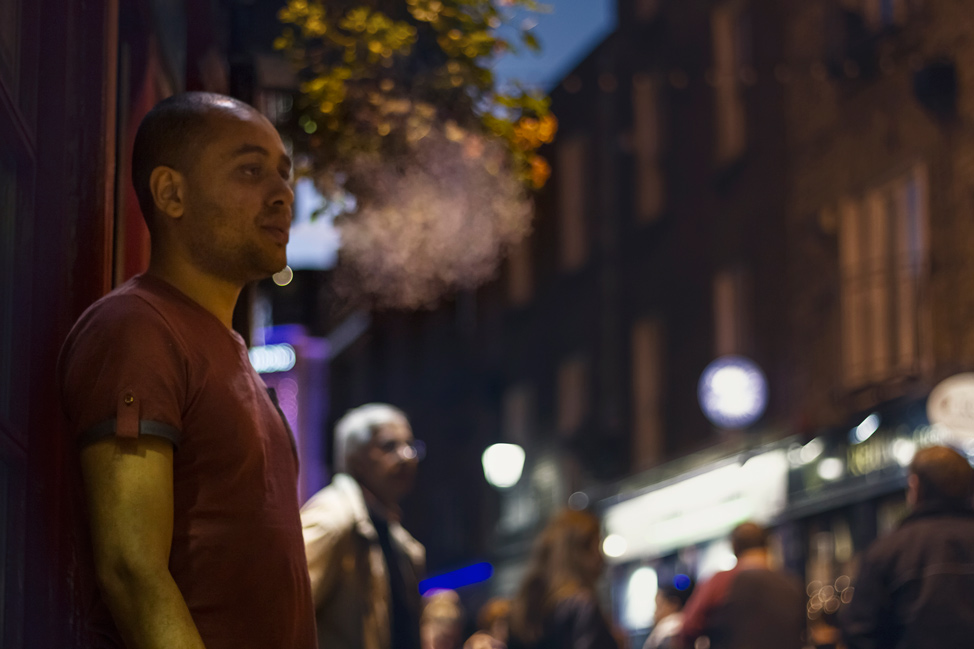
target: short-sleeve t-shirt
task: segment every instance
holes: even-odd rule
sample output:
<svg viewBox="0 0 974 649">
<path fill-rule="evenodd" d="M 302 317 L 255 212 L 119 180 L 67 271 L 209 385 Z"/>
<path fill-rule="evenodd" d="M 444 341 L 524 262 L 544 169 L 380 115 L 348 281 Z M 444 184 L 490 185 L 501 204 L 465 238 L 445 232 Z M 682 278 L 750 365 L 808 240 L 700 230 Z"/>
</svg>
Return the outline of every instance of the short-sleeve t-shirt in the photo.
<svg viewBox="0 0 974 649">
<path fill-rule="evenodd" d="M 173 476 L 174 524 L 169 569 L 185 600 L 207 649 L 313 649 L 316 645 L 312 599 L 303 542 L 297 491 L 297 459 L 293 439 L 277 406 L 249 362 L 245 341 L 209 312 L 163 280 L 141 274 L 92 305 L 76 323 L 62 349 L 59 367 L 62 402 L 78 444 L 108 435 L 158 435 L 174 442 Z M 99 606 L 89 621 L 92 633 L 104 647 L 123 647 L 106 608 Z"/>
</svg>

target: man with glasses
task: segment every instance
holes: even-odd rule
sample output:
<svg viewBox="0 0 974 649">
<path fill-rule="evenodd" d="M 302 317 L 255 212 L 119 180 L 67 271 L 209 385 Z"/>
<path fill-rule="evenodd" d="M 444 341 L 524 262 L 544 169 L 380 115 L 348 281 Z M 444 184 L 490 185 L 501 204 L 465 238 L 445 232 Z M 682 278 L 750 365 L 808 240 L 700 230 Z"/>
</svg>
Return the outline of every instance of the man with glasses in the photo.
<svg viewBox="0 0 974 649">
<path fill-rule="evenodd" d="M 335 426 L 334 455 L 335 473 L 332 483 L 310 499 L 301 510 L 306 551 L 316 611 L 319 645 L 331 649 L 418 649 L 421 602 L 418 585 L 425 566 L 425 548 L 400 525 L 400 503 L 412 490 L 419 461 L 425 456 L 425 446 L 414 438 L 405 413 L 388 404 L 372 403 L 350 410 Z"/>
</svg>

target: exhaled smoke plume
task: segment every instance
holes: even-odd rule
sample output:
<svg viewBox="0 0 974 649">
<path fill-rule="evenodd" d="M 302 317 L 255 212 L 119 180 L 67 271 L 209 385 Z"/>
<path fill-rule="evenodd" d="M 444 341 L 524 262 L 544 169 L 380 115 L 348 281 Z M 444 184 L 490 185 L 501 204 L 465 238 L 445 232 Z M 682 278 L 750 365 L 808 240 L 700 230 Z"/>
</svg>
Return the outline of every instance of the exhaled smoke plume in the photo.
<svg viewBox="0 0 974 649">
<path fill-rule="evenodd" d="M 528 233 L 533 211 L 531 201 L 521 182 L 504 168 L 504 151 L 479 137 L 446 129 L 434 129 L 414 145 L 408 160 L 378 160 L 364 156 L 349 174 L 366 186 L 357 212 L 339 222 L 342 240 L 336 288 L 349 299 L 367 297 L 375 306 L 397 308 L 431 307 L 454 290 L 474 288 L 492 277 L 506 252 Z"/>
</svg>

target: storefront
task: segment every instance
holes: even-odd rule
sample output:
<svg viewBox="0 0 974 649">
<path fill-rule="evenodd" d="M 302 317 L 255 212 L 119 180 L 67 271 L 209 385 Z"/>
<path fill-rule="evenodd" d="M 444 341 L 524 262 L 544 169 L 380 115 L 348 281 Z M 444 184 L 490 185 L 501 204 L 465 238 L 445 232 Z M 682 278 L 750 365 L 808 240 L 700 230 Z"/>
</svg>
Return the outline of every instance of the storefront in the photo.
<svg viewBox="0 0 974 649">
<path fill-rule="evenodd" d="M 809 626 L 816 637 L 828 638 L 842 605 L 851 601 L 858 557 L 878 537 L 893 529 L 907 512 L 905 493 L 907 469 L 917 449 L 934 444 L 950 444 L 972 453 L 961 436 L 945 426 L 929 423 L 925 399 L 889 403 L 852 421 L 849 425 L 830 429 L 807 441 L 793 438 L 694 464 L 685 458 L 681 471 L 641 488 L 621 488 L 617 496 L 604 500 L 600 506 L 606 537 L 604 548 L 610 566 L 609 585 L 615 622 L 629 633 L 635 647 L 651 631 L 657 585 L 687 575 L 698 582 L 736 563 L 726 536 L 737 523 L 750 519 L 770 526 L 771 549 L 775 562 L 802 579 L 807 588 Z"/>
<path fill-rule="evenodd" d="M 600 503 L 605 534 L 604 551 L 610 564 L 609 584 L 615 622 L 629 634 L 632 646 L 640 646 L 652 627 L 658 583 L 686 580 L 685 575 L 699 582 L 718 571 L 733 567 L 735 560 L 727 538 L 728 533 L 740 522 L 750 520 L 771 524 L 782 516 L 786 508 L 790 465 L 787 458 L 787 442 L 739 451 L 696 466 L 665 480 L 659 481 L 637 491 L 626 491 Z"/>
</svg>

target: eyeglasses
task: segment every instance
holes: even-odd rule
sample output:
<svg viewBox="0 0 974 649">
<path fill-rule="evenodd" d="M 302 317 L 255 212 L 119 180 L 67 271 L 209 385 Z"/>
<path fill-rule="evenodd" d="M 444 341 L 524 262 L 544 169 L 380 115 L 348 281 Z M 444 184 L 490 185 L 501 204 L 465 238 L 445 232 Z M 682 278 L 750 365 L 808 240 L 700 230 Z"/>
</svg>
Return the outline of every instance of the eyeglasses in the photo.
<svg viewBox="0 0 974 649">
<path fill-rule="evenodd" d="M 419 440 L 414 440 L 410 442 L 405 442 L 394 440 L 389 440 L 377 445 L 377 446 L 382 453 L 387 455 L 395 453 L 403 460 L 413 460 L 420 461 L 424 459 L 426 455 L 426 447 L 425 443 Z"/>
</svg>

